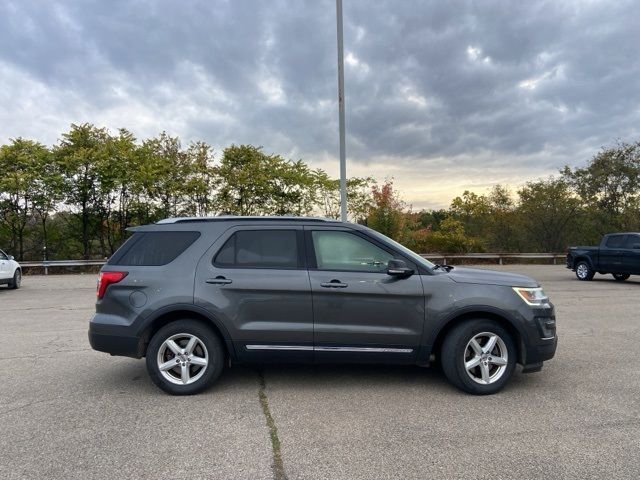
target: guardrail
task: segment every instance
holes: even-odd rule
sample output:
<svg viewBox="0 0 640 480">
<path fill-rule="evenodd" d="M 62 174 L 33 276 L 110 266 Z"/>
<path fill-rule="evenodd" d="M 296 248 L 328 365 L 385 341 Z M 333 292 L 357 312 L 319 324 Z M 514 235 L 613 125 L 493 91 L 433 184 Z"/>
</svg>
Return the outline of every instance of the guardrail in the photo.
<svg viewBox="0 0 640 480">
<path fill-rule="evenodd" d="M 421 254 L 422 257 L 429 260 L 435 260 L 442 264 L 446 265 L 448 261 L 457 259 L 470 260 L 497 260 L 499 265 L 503 265 L 505 259 L 543 259 L 550 260 L 555 266 L 560 259 L 560 263 L 564 263 L 566 254 L 554 253 L 478 253 L 456 254 L 443 254 L 431 253 L 429 254 Z M 107 260 L 53 260 L 49 261 L 33 262 L 29 261 L 20 263 L 22 267 L 33 268 L 42 268 L 47 276 L 50 268 L 63 267 L 103 266 Z"/>
<path fill-rule="evenodd" d="M 497 260 L 499 265 L 503 265 L 505 259 L 545 259 L 550 260 L 555 266 L 558 262 L 559 259 L 561 263 L 564 263 L 567 254 L 557 253 L 468 253 L 466 254 L 419 254 L 424 258 L 431 260 L 441 260 L 439 263 L 446 265 L 448 260 L 455 259 L 463 259 L 467 260 L 474 259 L 488 259 Z"/>
<path fill-rule="evenodd" d="M 24 262 L 20 262 L 21 267 L 34 268 L 43 268 L 45 276 L 49 274 L 49 268 L 56 267 L 69 267 L 92 266 L 101 266 L 105 264 L 107 260 L 53 260 L 49 261 L 33 262 L 28 261 Z"/>
</svg>

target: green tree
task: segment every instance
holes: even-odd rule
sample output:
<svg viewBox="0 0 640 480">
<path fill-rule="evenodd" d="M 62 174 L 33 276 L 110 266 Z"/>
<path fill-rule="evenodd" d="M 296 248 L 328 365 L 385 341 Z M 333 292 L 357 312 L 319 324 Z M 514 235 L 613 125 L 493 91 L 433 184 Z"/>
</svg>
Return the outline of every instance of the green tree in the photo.
<svg viewBox="0 0 640 480">
<path fill-rule="evenodd" d="M 517 223 L 518 217 L 516 213 L 515 203 L 508 189 L 501 185 L 495 185 L 490 192 L 487 198 L 489 205 L 489 210 L 490 214 L 487 220 L 488 231 L 486 240 L 491 251 L 506 252 L 517 250 L 518 244 L 518 236 L 517 232 L 519 227 Z"/>
<path fill-rule="evenodd" d="M 322 216 L 329 218 L 339 219 L 341 214 L 340 180 L 331 178 L 323 169 L 318 169 L 313 172 L 315 179 L 315 208 L 317 208 Z M 348 215 L 350 219 L 358 224 L 365 221 L 372 204 L 371 188 L 375 183 L 371 177 L 351 177 L 346 180 L 347 188 L 347 197 Z"/>
<path fill-rule="evenodd" d="M 640 228 L 640 142 L 626 143 L 621 142 L 613 147 L 603 149 L 591 159 L 586 167 L 572 169 L 567 166 L 561 172 L 565 181 L 572 187 L 590 213 L 590 217 L 594 220 L 591 225 L 599 235 L 613 231 L 628 230 L 634 230 Z"/>
<path fill-rule="evenodd" d="M 486 196 L 477 194 L 470 191 L 465 191 L 462 196 L 454 198 L 449 209 L 449 213 L 458 220 L 462 222 L 467 233 L 472 236 L 487 238 L 489 223 L 491 213 L 491 206 L 489 201 Z"/>
<path fill-rule="evenodd" d="M 220 163 L 215 170 L 217 182 L 216 204 L 223 213 L 242 215 L 306 215 L 311 212 L 317 199 L 315 174 L 301 161 L 288 161 L 277 155 L 270 155 L 263 153 L 262 148 L 249 145 L 233 145 L 224 150 Z"/>
<path fill-rule="evenodd" d="M 26 227 L 32 213 L 34 198 L 37 194 L 38 175 L 43 164 L 47 163 L 48 151 L 41 143 L 19 138 L 10 141 L 9 145 L 0 146 L 0 200 L 0 219 L 10 234 L 10 249 L 18 248 L 18 260 L 24 260 L 24 251 Z"/>
<path fill-rule="evenodd" d="M 567 247 L 571 233 L 575 231 L 579 220 L 580 208 L 580 201 L 573 195 L 567 182 L 561 178 L 550 178 L 527 183 L 523 188 L 518 191 L 519 201 L 518 213 L 522 218 L 522 225 L 531 246 L 537 251 L 552 252 L 561 252 Z"/>
<path fill-rule="evenodd" d="M 66 204 L 78 211 L 74 216 L 79 227 L 83 258 L 88 259 L 91 253 L 91 242 L 96 230 L 97 224 L 94 214 L 96 202 L 99 194 L 99 187 L 100 169 L 108 155 L 108 132 L 103 128 L 98 128 L 91 124 L 86 123 L 81 125 L 72 124 L 69 132 L 62 134 L 62 138 L 59 143 L 54 149 L 54 155 L 60 169 L 64 183 L 64 197 Z"/>
</svg>

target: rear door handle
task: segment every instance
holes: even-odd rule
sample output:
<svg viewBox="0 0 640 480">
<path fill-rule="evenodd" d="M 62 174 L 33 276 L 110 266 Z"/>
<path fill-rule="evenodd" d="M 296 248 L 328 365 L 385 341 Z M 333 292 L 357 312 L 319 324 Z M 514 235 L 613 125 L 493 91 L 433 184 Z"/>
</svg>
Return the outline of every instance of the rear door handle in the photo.
<svg viewBox="0 0 640 480">
<path fill-rule="evenodd" d="M 320 284 L 321 287 L 326 288 L 345 288 L 349 285 L 336 279 L 335 279 L 328 282 L 324 282 Z"/>
<path fill-rule="evenodd" d="M 228 279 L 223 276 L 218 276 L 214 278 L 210 278 L 206 280 L 206 283 L 211 284 L 218 285 L 231 284 L 233 280 L 229 279 Z"/>
</svg>

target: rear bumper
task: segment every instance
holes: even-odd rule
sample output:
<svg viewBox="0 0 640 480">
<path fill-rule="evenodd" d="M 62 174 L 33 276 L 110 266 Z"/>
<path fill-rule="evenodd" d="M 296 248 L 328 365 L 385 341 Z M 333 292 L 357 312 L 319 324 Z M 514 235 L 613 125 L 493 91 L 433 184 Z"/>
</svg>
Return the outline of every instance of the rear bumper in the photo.
<svg viewBox="0 0 640 480">
<path fill-rule="evenodd" d="M 92 322 L 90 323 L 88 335 L 90 345 L 95 350 L 108 353 L 112 355 L 125 356 L 136 358 L 142 358 L 142 343 L 140 338 L 135 336 L 131 336 L 129 330 L 120 326 L 100 324 Z"/>
</svg>

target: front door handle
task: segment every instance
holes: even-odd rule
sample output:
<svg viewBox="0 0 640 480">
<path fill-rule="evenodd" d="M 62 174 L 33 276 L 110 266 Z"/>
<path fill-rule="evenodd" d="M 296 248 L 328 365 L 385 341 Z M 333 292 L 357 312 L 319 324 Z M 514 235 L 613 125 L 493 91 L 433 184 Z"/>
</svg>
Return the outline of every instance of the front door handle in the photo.
<svg viewBox="0 0 640 480">
<path fill-rule="evenodd" d="M 206 283 L 210 284 L 219 285 L 231 284 L 233 280 L 229 279 L 228 279 L 223 276 L 218 276 L 214 278 L 210 278 L 206 280 Z"/>
<path fill-rule="evenodd" d="M 345 288 L 349 285 L 336 279 L 335 279 L 328 282 L 324 282 L 320 284 L 321 287 L 326 288 Z"/>
</svg>

